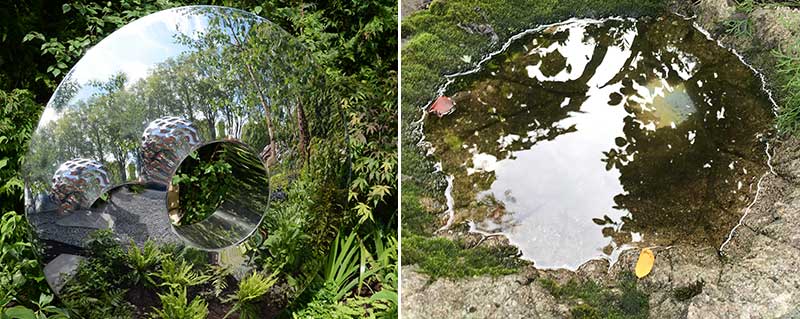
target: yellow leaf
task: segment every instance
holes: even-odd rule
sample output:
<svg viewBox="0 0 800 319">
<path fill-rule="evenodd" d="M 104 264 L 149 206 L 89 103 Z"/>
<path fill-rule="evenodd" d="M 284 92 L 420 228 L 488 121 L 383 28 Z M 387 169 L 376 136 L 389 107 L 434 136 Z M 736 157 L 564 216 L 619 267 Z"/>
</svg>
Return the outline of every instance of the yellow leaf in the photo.
<svg viewBox="0 0 800 319">
<path fill-rule="evenodd" d="M 654 254 L 652 250 L 648 248 L 643 248 L 640 253 L 638 260 L 635 267 L 635 273 L 638 278 L 642 278 L 646 276 L 650 273 L 652 269 L 654 264 L 655 258 Z"/>
</svg>

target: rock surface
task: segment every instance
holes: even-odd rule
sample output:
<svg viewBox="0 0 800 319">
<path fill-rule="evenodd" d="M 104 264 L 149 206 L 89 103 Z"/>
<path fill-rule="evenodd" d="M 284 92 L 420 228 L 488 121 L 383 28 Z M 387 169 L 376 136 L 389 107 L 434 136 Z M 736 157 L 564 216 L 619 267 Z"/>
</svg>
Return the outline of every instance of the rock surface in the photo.
<svg viewBox="0 0 800 319">
<path fill-rule="evenodd" d="M 402 289 L 403 293 L 402 306 L 403 318 L 413 319 L 418 318 L 561 318 L 567 315 L 568 309 L 558 304 L 553 296 L 541 287 L 532 283 L 531 279 L 521 274 L 493 278 L 489 277 L 482 277 L 465 280 L 454 280 L 442 279 L 430 282 L 429 277 L 418 272 L 415 266 L 403 267 L 402 274 Z"/>
<path fill-rule="evenodd" d="M 73 275 L 77 269 L 80 262 L 86 258 L 84 257 L 68 254 L 61 254 L 45 266 L 44 271 L 47 283 L 55 293 L 59 293 L 68 279 Z"/>
</svg>

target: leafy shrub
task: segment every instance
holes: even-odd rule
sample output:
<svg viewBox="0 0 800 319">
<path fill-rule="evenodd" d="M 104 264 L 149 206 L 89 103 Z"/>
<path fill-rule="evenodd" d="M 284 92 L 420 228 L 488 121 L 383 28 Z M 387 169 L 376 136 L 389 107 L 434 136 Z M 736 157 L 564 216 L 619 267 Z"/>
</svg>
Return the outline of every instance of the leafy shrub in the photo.
<svg viewBox="0 0 800 319">
<path fill-rule="evenodd" d="M 144 247 L 140 250 L 132 240 L 127 253 L 127 260 L 131 269 L 130 275 L 132 284 L 135 285 L 140 285 L 155 284 L 150 273 L 156 270 L 156 267 L 163 256 L 154 241 L 149 240 L 145 242 Z"/>
<path fill-rule="evenodd" d="M 172 184 L 179 187 L 179 197 L 181 216 L 176 225 L 189 225 L 202 221 L 215 212 L 224 199 L 229 190 L 235 186 L 235 181 L 232 175 L 232 165 L 225 160 L 225 149 L 223 148 L 219 151 L 212 152 L 208 158 L 201 158 L 197 151 L 193 152 L 181 165 L 172 180 Z"/>
<path fill-rule="evenodd" d="M 36 296 L 48 290 L 38 260 L 38 249 L 32 241 L 32 236 L 30 228 L 23 216 L 13 212 L 9 212 L 2 215 L 0 219 L 0 306 L 4 306 L 12 301 L 31 303 L 30 296 Z"/>
<path fill-rule="evenodd" d="M 0 319 L 62 319 L 69 318 L 69 314 L 64 310 L 51 305 L 54 296 L 43 294 L 39 296 L 39 300 L 34 302 L 35 310 L 22 306 L 17 306 L 5 309 L 0 308 Z"/>
<path fill-rule="evenodd" d="M 131 267 L 128 262 L 128 254 L 109 230 L 101 230 L 92 233 L 86 245 L 90 254 L 89 258 L 80 263 L 73 277 L 67 282 L 62 290 L 61 300 L 72 314 L 80 318 L 86 318 L 90 319 L 128 317 L 132 316 L 135 307 L 125 300 L 126 288 L 131 286 Z"/>
</svg>

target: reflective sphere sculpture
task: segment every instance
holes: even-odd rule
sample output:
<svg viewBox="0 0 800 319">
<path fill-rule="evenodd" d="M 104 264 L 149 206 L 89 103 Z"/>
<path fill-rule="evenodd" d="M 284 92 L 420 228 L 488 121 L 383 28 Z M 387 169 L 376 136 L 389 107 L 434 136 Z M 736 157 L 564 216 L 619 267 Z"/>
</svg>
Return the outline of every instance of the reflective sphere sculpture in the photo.
<svg viewBox="0 0 800 319">
<path fill-rule="evenodd" d="M 336 236 L 328 233 L 342 208 L 346 210 L 349 163 L 345 123 L 320 70 L 298 40 L 265 19 L 240 10 L 211 6 L 193 6 L 166 10 L 141 18 L 119 29 L 90 49 L 65 77 L 50 100 L 32 137 L 24 168 L 27 216 L 50 257 L 65 253 L 65 249 L 85 249 L 88 236 L 99 229 L 108 229 L 124 244 L 132 243 L 141 246 L 148 240 L 163 244 L 175 243 L 217 253 L 250 240 L 261 256 L 281 256 L 262 245 L 274 227 L 298 227 L 297 232 L 309 234 L 323 248 Z M 307 278 L 293 274 L 297 286 L 285 292 L 298 293 Z M 310 275 L 314 272 L 298 261 L 294 265 Z M 252 259 L 238 258 L 243 264 Z"/>
<path fill-rule="evenodd" d="M 142 136 L 142 158 L 144 181 L 166 184 L 170 182 L 171 176 L 179 164 L 200 142 L 198 131 L 189 121 L 182 118 L 169 116 L 152 121 L 145 130 Z"/>
<path fill-rule="evenodd" d="M 61 164 L 53 176 L 51 193 L 52 198 L 56 203 L 60 203 L 59 208 L 60 212 L 70 212 L 82 208 L 87 208 L 109 188 L 110 182 L 108 174 L 101 163 L 90 159 L 73 159 Z"/>
</svg>

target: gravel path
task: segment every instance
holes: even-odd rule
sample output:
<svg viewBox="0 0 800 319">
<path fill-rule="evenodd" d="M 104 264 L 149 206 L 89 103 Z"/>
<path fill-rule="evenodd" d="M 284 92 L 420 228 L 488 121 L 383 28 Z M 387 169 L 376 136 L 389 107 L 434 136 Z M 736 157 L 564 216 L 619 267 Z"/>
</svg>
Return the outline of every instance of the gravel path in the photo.
<svg viewBox="0 0 800 319">
<path fill-rule="evenodd" d="M 65 217 L 59 216 L 55 211 L 49 211 L 28 215 L 29 219 L 41 238 L 79 247 L 85 247 L 85 240 L 92 233 L 98 230 L 97 226 L 103 224 L 103 218 L 111 220 L 110 226 L 116 235 L 126 244 L 132 240 L 141 247 L 146 240 L 150 239 L 160 243 L 176 243 L 181 241 L 173 231 L 166 210 L 166 195 L 164 191 L 146 189 L 139 193 L 132 192 L 126 187 L 121 187 L 113 191 L 109 202 L 89 211 L 78 212 L 80 219 L 75 216 Z"/>
</svg>

